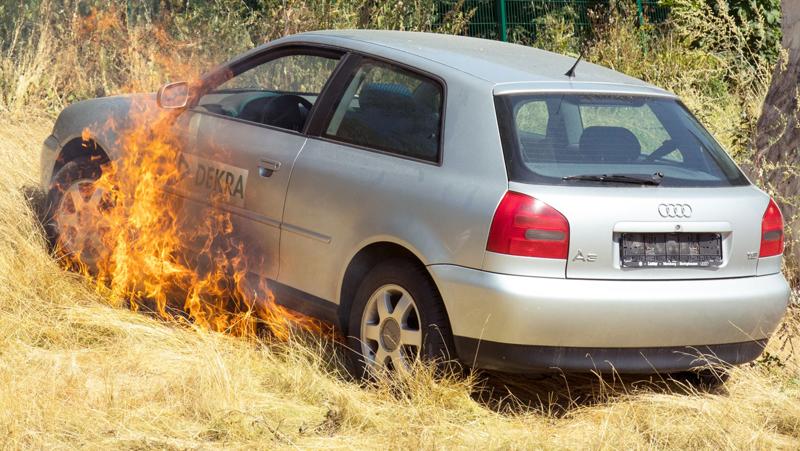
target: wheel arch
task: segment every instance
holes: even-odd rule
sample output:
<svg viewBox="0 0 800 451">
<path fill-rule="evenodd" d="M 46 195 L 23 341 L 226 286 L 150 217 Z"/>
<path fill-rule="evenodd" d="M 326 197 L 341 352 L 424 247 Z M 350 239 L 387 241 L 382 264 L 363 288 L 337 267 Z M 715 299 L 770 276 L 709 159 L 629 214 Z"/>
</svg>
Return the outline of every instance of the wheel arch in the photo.
<svg viewBox="0 0 800 451">
<path fill-rule="evenodd" d="M 345 331 L 353 300 L 361 282 L 368 272 L 377 264 L 388 259 L 399 258 L 409 260 L 420 268 L 426 274 L 434 288 L 441 295 L 439 288 L 427 268 L 423 257 L 406 246 L 389 240 L 377 240 L 362 245 L 359 249 L 350 259 L 340 279 L 338 318 L 340 327 Z"/>
<path fill-rule="evenodd" d="M 89 158 L 89 160 L 95 162 L 99 165 L 104 165 L 110 161 L 110 157 L 104 146 L 94 137 L 91 136 L 87 137 L 77 136 L 68 140 L 61 148 L 58 152 L 50 178 L 51 181 L 61 168 L 68 163 L 78 158 Z"/>
</svg>

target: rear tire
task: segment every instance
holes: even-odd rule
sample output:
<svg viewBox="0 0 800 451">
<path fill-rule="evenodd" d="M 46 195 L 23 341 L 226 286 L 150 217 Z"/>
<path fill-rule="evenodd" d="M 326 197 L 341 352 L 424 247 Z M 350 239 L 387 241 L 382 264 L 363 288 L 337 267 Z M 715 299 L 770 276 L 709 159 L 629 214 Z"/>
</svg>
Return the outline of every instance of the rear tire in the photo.
<svg viewBox="0 0 800 451">
<path fill-rule="evenodd" d="M 409 369 L 417 359 L 436 362 L 440 368 L 452 361 L 454 348 L 452 334 L 445 308 L 438 291 L 424 267 L 405 259 L 393 259 L 377 264 L 363 279 L 356 293 L 350 313 L 347 327 L 348 363 L 351 372 L 358 380 L 383 370 L 396 371 Z"/>
<path fill-rule="evenodd" d="M 715 392 L 723 388 L 730 377 L 729 371 L 723 368 L 702 368 L 671 375 L 672 379 L 679 382 L 688 384 L 701 391 L 711 392 Z"/>
</svg>

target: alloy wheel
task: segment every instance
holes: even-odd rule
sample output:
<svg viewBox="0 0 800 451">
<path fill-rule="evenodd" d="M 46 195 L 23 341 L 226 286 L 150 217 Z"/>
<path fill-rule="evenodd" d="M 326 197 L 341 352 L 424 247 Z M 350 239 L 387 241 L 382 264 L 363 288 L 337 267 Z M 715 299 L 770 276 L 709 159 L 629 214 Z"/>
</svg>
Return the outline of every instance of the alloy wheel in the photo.
<svg viewBox="0 0 800 451">
<path fill-rule="evenodd" d="M 103 234 L 109 229 L 104 219 L 104 213 L 109 207 L 108 197 L 105 191 L 95 185 L 95 181 L 90 179 L 81 179 L 74 182 L 65 190 L 57 207 L 54 216 L 56 226 L 58 233 L 58 242 L 61 251 L 68 255 L 77 257 L 80 262 L 91 264 L 95 264 L 106 251 L 102 241 Z"/>
<path fill-rule="evenodd" d="M 422 345 L 422 336 L 421 323 L 417 306 L 412 296 L 401 286 L 392 284 L 382 286 L 373 292 L 368 301 L 361 320 L 361 331 L 362 355 L 369 367 L 373 369 L 409 370 L 413 362 L 419 357 Z"/>
</svg>

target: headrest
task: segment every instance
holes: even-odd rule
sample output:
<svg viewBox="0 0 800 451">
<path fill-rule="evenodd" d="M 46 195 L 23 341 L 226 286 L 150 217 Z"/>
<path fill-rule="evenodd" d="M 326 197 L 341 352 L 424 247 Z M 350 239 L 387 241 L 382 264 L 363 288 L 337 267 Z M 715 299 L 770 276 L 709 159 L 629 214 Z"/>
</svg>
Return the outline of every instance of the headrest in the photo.
<svg viewBox="0 0 800 451">
<path fill-rule="evenodd" d="M 635 161 L 641 155 L 641 147 L 639 142 L 635 135 L 627 129 L 622 127 L 602 126 L 592 126 L 584 129 L 579 142 L 579 148 L 580 152 L 584 157 L 593 162 L 626 163 Z"/>
<path fill-rule="evenodd" d="M 441 96 L 439 88 L 432 83 L 422 83 L 413 91 L 413 98 L 416 105 L 428 113 L 439 113 L 441 102 Z"/>
<path fill-rule="evenodd" d="M 404 85 L 389 83 L 371 83 L 364 86 L 361 91 L 359 97 L 359 104 L 362 110 L 379 110 L 397 112 L 406 112 L 411 111 L 414 107 L 414 103 L 411 91 Z"/>
</svg>

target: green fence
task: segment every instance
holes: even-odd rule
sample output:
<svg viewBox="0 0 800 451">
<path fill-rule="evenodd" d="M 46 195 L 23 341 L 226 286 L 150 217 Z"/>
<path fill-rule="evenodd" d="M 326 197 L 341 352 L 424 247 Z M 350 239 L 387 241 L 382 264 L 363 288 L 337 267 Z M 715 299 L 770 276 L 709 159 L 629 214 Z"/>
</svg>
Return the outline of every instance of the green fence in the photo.
<svg viewBox="0 0 800 451">
<path fill-rule="evenodd" d="M 590 11 L 596 8 L 608 7 L 608 0 L 466 0 L 460 5 L 463 12 L 473 14 L 467 28 L 467 34 L 471 36 L 508 41 L 524 41 L 533 40 L 544 25 L 543 17 L 555 14 L 574 22 L 576 29 L 582 32 L 588 31 L 591 24 Z M 661 4 L 661 0 L 636 0 L 636 4 L 631 3 L 632 12 L 640 23 L 657 23 L 667 19 L 669 8 Z M 434 27 L 440 23 L 446 14 L 459 6 L 459 0 L 437 0 Z"/>
<path fill-rule="evenodd" d="M 607 14 L 610 4 L 609 0 L 433 0 L 434 10 L 433 29 L 442 25 L 447 14 L 459 7 L 462 12 L 472 14 L 465 33 L 470 36 L 523 43 L 531 43 L 547 24 L 545 17 L 555 15 L 573 23 L 579 33 L 584 34 L 590 30 L 592 23 L 601 23 L 603 14 Z M 628 0 L 615 2 L 617 8 L 640 23 L 658 23 L 664 21 L 669 13 L 668 0 Z M 201 4 L 206 0 L 185 0 L 168 3 L 164 0 L 126 0 L 127 8 L 127 16 L 131 21 L 158 16 L 165 4 L 170 4 L 172 8 L 188 8 L 194 4 Z M 307 8 L 324 11 L 323 15 L 327 18 L 327 11 L 340 0 L 313 0 L 305 3 Z M 258 9 L 268 8 L 268 3 L 263 0 L 242 0 L 249 8 Z M 328 27 L 333 28 L 335 24 L 329 23 Z"/>
</svg>

